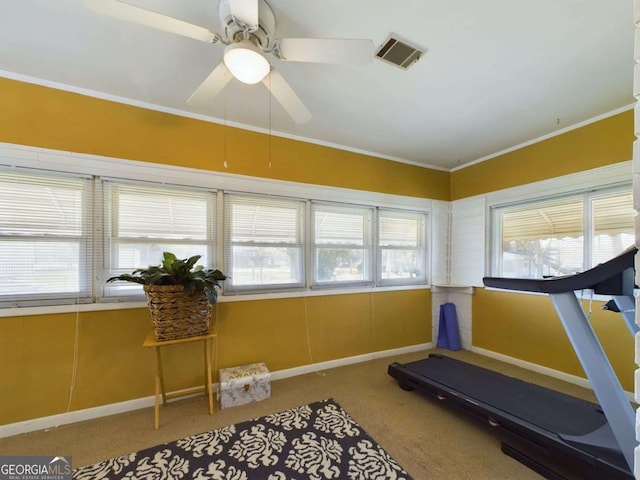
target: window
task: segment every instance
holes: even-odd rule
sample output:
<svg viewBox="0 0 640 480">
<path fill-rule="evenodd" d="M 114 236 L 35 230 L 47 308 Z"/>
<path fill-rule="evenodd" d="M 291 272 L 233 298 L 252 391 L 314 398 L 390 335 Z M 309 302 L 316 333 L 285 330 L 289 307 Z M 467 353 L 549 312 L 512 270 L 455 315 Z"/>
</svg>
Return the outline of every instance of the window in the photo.
<svg viewBox="0 0 640 480">
<path fill-rule="evenodd" d="M 106 283 L 109 278 L 161 263 L 163 251 L 171 251 L 181 258 L 201 255 L 200 265 L 222 270 L 230 278 L 222 284 L 224 294 L 257 294 L 298 291 L 314 288 L 348 288 L 427 284 L 427 212 L 433 201 L 308 185 L 293 185 L 265 179 L 238 178 L 205 171 L 60 153 L 28 149 L 0 148 L 0 190 L 0 308 L 107 302 L 141 301 L 144 297 L 142 285 L 126 282 Z M 596 209 L 600 214 L 594 228 L 607 233 L 615 228 L 609 220 L 610 204 L 603 200 Z M 280 196 L 285 185 L 290 197 Z M 373 206 L 381 202 L 385 207 Z"/>
<path fill-rule="evenodd" d="M 107 265 L 103 280 L 122 273 L 128 273 L 137 268 L 161 264 L 163 252 L 170 251 L 180 258 L 186 258 L 195 255 L 202 255 L 198 263 L 204 266 L 213 267 L 215 230 L 215 192 L 195 189 L 184 189 L 176 187 L 104 181 L 107 242 L 106 249 Z M 105 296 L 142 295 L 142 288 L 135 284 L 114 282 L 105 285 Z"/>
<path fill-rule="evenodd" d="M 268 291 L 304 287 L 303 251 L 304 243 L 304 215 L 305 201 L 236 194 L 226 194 L 225 199 L 225 248 L 227 275 L 231 277 L 225 283 L 225 292 Z"/>
<path fill-rule="evenodd" d="M 88 178 L 49 175 L 24 171 L 0 170 L 0 305 L 7 306 L 85 302 L 91 301 L 92 295 L 91 273 L 92 257 L 91 191 L 92 183 Z"/>
<path fill-rule="evenodd" d="M 313 285 L 372 284 L 372 249 L 371 245 L 372 231 L 372 208 L 312 203 L 313 241 L 312 252 L 313 266 Z"/>
<path fill-rule="evenodd" d="M 540 200 L 517 205 L 494 207 L 492 217 L 496 239 L 494 246 L 494 263 L 493 274 L 508 277 L 537 278 L 577 273 L 610 259 L 634 243 L 634 231 L 633 220 L 635 215 L 630 188 L 603 190 L 545 200 Z"/>
<path fill-rule="evenodd" d="M 419 283 L 426 281 L 426 249 L 425 245 L 426 231 L 426 214 L 379 209 L 378 214 L 378 263 L 379 267 L 378 278 L 380 284 L 396 284 Z"/>
</svg>

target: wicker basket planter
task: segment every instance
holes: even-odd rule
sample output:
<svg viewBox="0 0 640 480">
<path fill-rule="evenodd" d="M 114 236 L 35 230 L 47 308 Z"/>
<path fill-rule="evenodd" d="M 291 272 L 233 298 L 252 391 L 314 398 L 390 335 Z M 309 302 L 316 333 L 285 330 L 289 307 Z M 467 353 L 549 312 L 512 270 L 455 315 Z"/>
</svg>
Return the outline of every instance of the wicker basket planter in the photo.
<svg viewBox="0 0 640 480">
<path fill-rule="evenodd" d="M 211 306 L 204 291 L 198 290 L 191 294 L 184 292 L 184 285 L 143 285 L 155 332 L 156 341 L 164 341 L 206 334 L 210 329 Z"/>
<path fill-rule="evenodd" d="M 136 269 L 131 274 L 125 273 L 107 279 L 107 282 L 124 281 L 143 285 L 155 332 L 156 341 L 165 341 L 207 334 L 210 327 L 211 305 L 216 303 L 218 295 L 216 289 L 221 287 L 220 283 L 228 278 L 220 271 L 196 265 L 201 256 L 197 255 L 184 259 L 179 259 L 172 252 L 163 252 L 162 265 Z"/>
</svg>

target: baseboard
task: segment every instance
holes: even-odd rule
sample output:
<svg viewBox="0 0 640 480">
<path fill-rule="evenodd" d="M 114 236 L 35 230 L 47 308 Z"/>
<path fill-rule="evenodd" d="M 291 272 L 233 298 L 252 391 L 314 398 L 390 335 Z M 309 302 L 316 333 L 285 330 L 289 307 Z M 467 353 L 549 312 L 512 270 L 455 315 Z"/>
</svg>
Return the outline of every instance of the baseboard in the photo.
<svg viewBox="0 0 640 480">
<path fill-rule="evenodd" d="M 430 342 L 421 344 L 382 351 L 369 353 L 360 355 L 306 365 L 289 369 L 272 372 L 271 375 L 272 380 L 276 380 L 330 369 L 380 358 L 426 350 L 434 347 L 434 343 Z"/>
<path fill-rule="evenodd" d="M 155 403 L 155 396 L 150 396 L 142 398 L 59 414 L 0 426 L 0 438 L 36 431 L 52 429 L 64 425 L 145 408 L 153 407 Z M 271 380 L 277 380 L 363 362 L 380 358 L 426 350 L 434 347 L 433 342 L 375 352 L 339 359 L 311 364 L 293 368 L 271 372 Z M 217 383 L 213 386 L 217 391 Z"/>
<path fill-rule="evenodd" d="M 556 370 L 499 353 L 478 347 L 471 347 L 472 352 L 485 356 L 529 370 L 579 386 L 587 389 L 592 390 L 590 383 L 587 379 Z M 627 397 L 631 402 L 636 401 L 633 393 L 625 391 Z"/>
<path fill-rule="evenodd" d="M 52 429 L 63 425 L 135 410 L 153 406 L 155 402 L 155 397 L 152 396 L 143 398 L 75 411 L 9 424 L 0 426 L 0 438 L 2 438 L 29 432 L 35 431 Z"/>
</svg>

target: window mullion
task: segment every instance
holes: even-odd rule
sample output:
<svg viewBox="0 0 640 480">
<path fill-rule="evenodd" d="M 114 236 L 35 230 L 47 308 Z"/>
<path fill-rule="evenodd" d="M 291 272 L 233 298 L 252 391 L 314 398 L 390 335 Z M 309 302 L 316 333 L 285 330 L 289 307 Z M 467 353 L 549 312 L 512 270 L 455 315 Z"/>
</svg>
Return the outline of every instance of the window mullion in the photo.
<svg viewBox="0 0 640 480">
<path fill-rule="evenodd" d="M 225 225 L 223 221 L 225 217 L 225 199 L 223 191 L 217 191 L 215 194 L 215 204 L 216 220 L 215 225 L 212 226 L 214 235 L 212 238 L 214 239 L 214 247 L 215 249 L 213 258 L 214 262 L 214 265 L 218 265 L 222 266 L 222 269 L 226 271 L 226 263 L 224 247 L 225 241 Z M 225 287 L 224 282 L 223 283 L 223 292 Z"/>
<path fill-rule="evenodd" d="M 303 251 L 304 258 L 303 263 L 305 267 L 305 288 L 311 288 L 313 284 L 313 279 L 315 276 L 316 266 L 315 261 L 314 228 L 315 221 L 311 200 L 306 200 L 304 209 L 305 227 L 305 239 Z"/>
<path fill-rule="evenodd" d="M 372 244 L 371 249 L 372 277 L 373 285 L 376 286 L 380 285 L 382 274 L 381 268 L 382 262 L 381 254 L 379 218 L 379 208 L 375 208 L 372 213 L 371 220 L 372 226 L 371 224 Z"/>
</svg>

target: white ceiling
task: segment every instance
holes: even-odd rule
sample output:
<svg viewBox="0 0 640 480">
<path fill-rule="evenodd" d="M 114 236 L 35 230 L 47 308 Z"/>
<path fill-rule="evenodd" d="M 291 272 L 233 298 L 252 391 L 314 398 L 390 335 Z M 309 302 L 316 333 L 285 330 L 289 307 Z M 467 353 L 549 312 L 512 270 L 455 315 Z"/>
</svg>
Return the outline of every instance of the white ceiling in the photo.
<svg viewBox="0 0 640 480">
<path fill-rule="evenodd" d="M 392 32 L 428 50 L 424 57 L 406 72 L 376 59 L 368 67 L 285 62 L 268 57 L 314 115 L 309 123 L 296 125 L 261 84 L 249 86 L 232 79 L 224 93 L 217 96 L 207 111 L 190 107 L 185 102 L 221 59 L 224 45 L 212 45 L 97 14 L 87 9 L 80 0 L 1 0 L 0 5 L 0 75 L 98 95 L 231 124 L 237 124 L 420 165 L 451 169 L 633 104 L 633 0 L 541 0 L 528 2 L 508 0 L 267 0 L 276 15 L 276 37 L 370 38 L 378 47 Z M 129 0 L 133 3 L 220 32 L 216 0 Z"/>
</svg>

